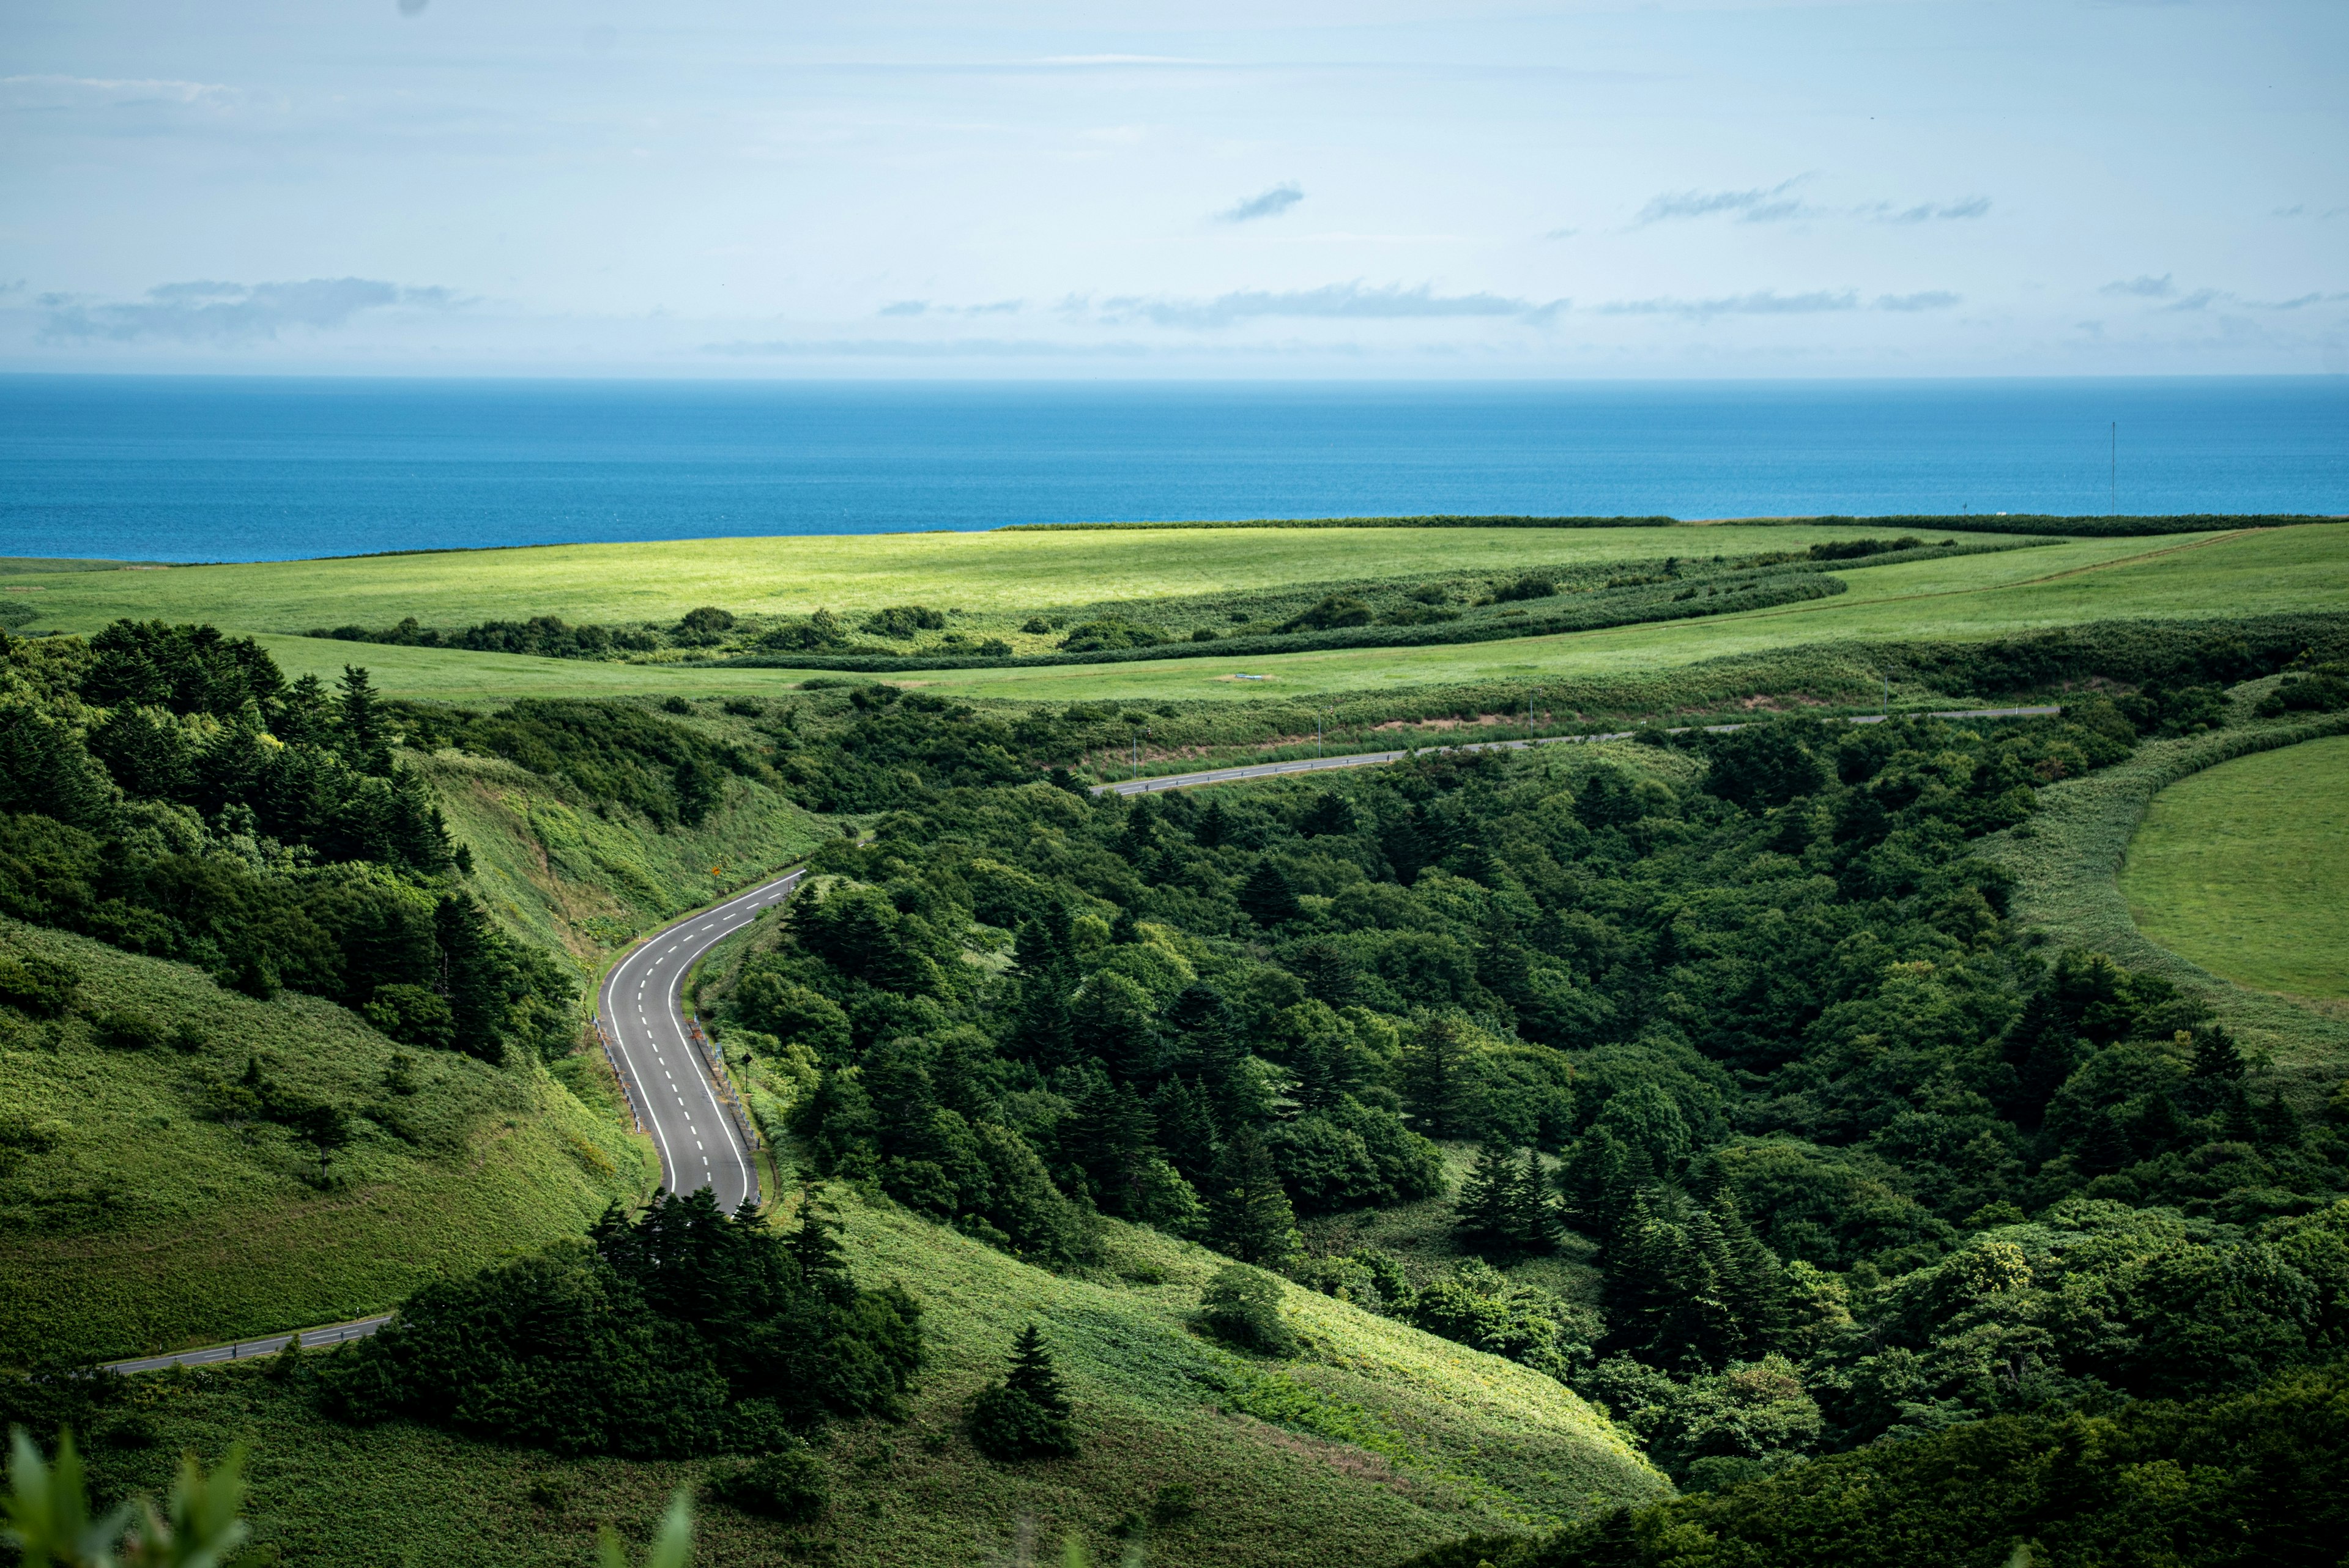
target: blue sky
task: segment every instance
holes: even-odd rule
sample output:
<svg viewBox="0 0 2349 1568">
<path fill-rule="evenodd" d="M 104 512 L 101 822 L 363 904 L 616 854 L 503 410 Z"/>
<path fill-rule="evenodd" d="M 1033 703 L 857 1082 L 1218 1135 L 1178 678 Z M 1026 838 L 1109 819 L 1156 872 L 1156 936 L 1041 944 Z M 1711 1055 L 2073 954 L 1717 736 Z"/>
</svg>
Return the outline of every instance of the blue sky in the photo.
<svg viewBox="0 0 2349 1568">
<path fill-rule="evenodd" d="M 1630 4 L 1292 0 L 968 4 L 559 0 L 13 0 L 0 24 L 0 368 L 722 377 L 1718 377 L 2349 373 L 2349 4 L 2284 0 Z"/>
</svg>

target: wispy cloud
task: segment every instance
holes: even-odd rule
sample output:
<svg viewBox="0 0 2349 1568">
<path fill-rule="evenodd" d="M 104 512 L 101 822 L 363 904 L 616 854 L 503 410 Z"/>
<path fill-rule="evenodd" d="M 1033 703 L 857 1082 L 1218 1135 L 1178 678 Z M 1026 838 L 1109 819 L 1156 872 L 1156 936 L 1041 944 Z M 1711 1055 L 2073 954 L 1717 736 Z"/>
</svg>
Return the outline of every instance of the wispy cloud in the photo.
<svg viewBox="0 0 2349 1568">
<path fill-rule="evenodd" d="M 1071 344 L 1040 340 L 962 338 L 937 340 L 863 339 L 810 339 L 717 342 L 701 345 L 702 353 L 734 357 L 854 358 L 900 359 L 1138 357 L 1151 352 L 1145 346 L 1131 343 Z"/>
<path fill-rule="evenodd" d="M 160 106 L 179 107 L 224 104 L 235 94 L 225 85 L 177 79 L 85 77 L 62 75 L 15 75 L 0 77 L 0 105 L 10 108 L 46 109 Z"/>
<path fill-rule="evenodd" d="M 444 287 L 404 288 L 387 282 L 349 277 L 251 284 L 200 281 L 157 285 L 140 301 L 95 304 L 56 294 L 41 295 L 37 302 L 47 314 L 41 335 L 51 341 L 118 341 L 157 340 L 230 344 L 273 340 L 286 329 L 325 330 L 343 325 L 363 313 L 398 305 L 443 309 L 461 302 Z"/>
<path fill-rule="evenodd" d="M 1878 210 L 1861 209 L 1864 214 L 1877 217 L 1881 221 L 1898 224 L 1913 224 L 1933 222 L 1962 221 L 1981 218 L 1989 212 L 1991 205 L 1989 197 L 1977 195 L 1956 202 L 1938 204 L 1927 202 L 1895 210 L 1890 203 L 1878 204 Z"/>
<path fill-rule="evenodd" d="M 1978 194 L 1954 201 L 1900 203 L 1881 200 L 1847 208 L 1812 203 L 1788 193 L 1812 176 L 1801 175 L 1768 188 L 1668 192 L 1656 196 L 1634 217 L 1634 228 L 1675 220 L 1732 215 L 1740 222 L 1760 223 L 1829 218 L 1849 218 L 1902 225 L 1982 218 L 1991 210 L 1990 198 Z"/>
<path fill-rule="evenodd" d="M 1799 216 L 1804 211 L 1800 202 L 1785 195 L 1808 176 L 1798 176 L 1773 187 L 1734 191 L 1667 192 L 1653 198 L 1636 216 L 1633 226 L 1644 226 L 1661 222 L 1735 213 L 1742 222 L 1772 222 Z"/>
<path fill-rule="evenodd" d="M 1556 241 L 1575 237 L 1581 232 L 1574 228 L 1560 228 L 1546 232 L 1541 237 L 1546 240 Z"/>
<path fill-rule="evenodd" d="M 2181 293 L 2170 273 L 2158 277 L 2145 275 L 2104 284 L 2096 292 L 2107 296 L 2168 302 L 2158 306 L 2161 313 L 2198 313 L 2218 304 L 2255 311 L 2296 311 L 2309 306 L 2349 301 L 2349 293 L 2312 292 L 2282 300 L 2250 299 L 2233 291 L 2206 286 Z"/>
<path fill-rule="evenodd" d="M 1704 320 L 1723 315 L 1787 315 L 1853 311 L 1860 306 L 1857 290 L 1818 291 L 1787 295 L 1766 290 L 1744 294 L 1703 299 L 1664 297 L 1609 302 L 1597 307 L 1600 314 L 1620 315 L 1665 315 Z"/>
<path fill-rule="evenodd" d="M 1010 299 L 999 301 L 963 305 L 936 304 L 922 300 L 907 300 L 894 302 L 882 307 L 876 314 L 885 317 L 913 317 L 929 315 L 969 316 L 1005 315 L 1017 314 L 1025 308 L 1025 300 Z"/>
<path fill-rule="evenodd" d="M 2113 281 L 2099 287 L 2098 294 L 2114 297 L 2166 298 L 2177 294 L 2171 274 L 2166 273 L 2159 276 L 2141 275 L 2132 279 Z"/>
<path fill-rule="evenodd" d="M 1961 303 L 1961 295 L 1947 291 L 1928 291 L 1902 295 L 1880 294 L 1872 303 L 1874 309 L 1903 313 L 1923 312 L 1951 308 Z"/>
<path fill-rule="evenodd" d="M 1346 319 L 1506 318 L 1541 324 L 1568 307 L 1568 300 L 1537 301 L 1490 294 L 1439 294 L 1427 284 L 1409 290 L 1394 284 L 1371 289 L 1355 282 L 1298 291 L 1239 291 L 1206 299 L 1125 296 L 1100 301 L 1098 315 L 1108 322 L 1144 321 L 1159 326 L 1197 329 L 1221 328 L 1244 320 L 1269 317 Z M 1078 308 L 1091 308 L 1090 301 L 1069 302 Z"/>
<path fill-rule="evenodd" d="M 1295 183 L 1286 183 L 1270 189 L 1214 214 L 1216 221 L 1227 223 L 1238 223 L 1280 215 L 1304 200 L 1304 192 Z"/>
</svg>

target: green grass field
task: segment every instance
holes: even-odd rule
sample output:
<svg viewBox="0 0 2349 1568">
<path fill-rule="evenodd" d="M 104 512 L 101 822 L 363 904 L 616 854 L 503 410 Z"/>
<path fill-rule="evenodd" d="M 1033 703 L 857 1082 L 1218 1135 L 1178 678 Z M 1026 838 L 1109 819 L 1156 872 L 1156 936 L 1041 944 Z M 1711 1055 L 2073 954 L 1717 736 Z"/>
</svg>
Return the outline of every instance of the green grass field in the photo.
<svg viewBox="0 0 2349 1568">
<path fill-rule="evenodd" d="M 536 1068 L 499 1068 L 451 1053 L 420 1053 L 416 1093 L 394 1097 L 383 1082 L 395 1046 L 336 1005 L 288 992 L 266 1003 L 220 988 L 203 973 L 62 934 L 0 921 L 0 952 L 60 958 L 78 971 L 85 1014 L 136 1009 L 166 1028 L 192 1026 L 202 1047 L 125 1051 L 103 1046 L 85 1015 L 36 1020 L 0 1008 L 0 1101 L 12 1131 L 0 1157 L 0 1368 L 49 1359 L 119 1357 L 380 1312 L 444 1270 L 468 1270 L 585 1228 L 613 1197 L 640 1192 L 654 1179 L 648 1145 L 625 1133 L 610 1104 L 591 1105 Z M 231 1127 L 202 1113 L 204 1075 L 236 1078 L 251 1055 L 289 1088 L 357 1110 L 395 1103 L 410 1138 L 364 1119 L 323 1189 L 312 1181 L 316 1156 L 279 1126 Z M 593 1075 L 573 1075 L 588 1102 L 605 1099 Z"/>
<path fill-rule="evenodd" d="M 417 759 L 447 816 L 451 833 L 473 852 L 475 892 L 509 929 L 538 945 L 567 951 L 591 971 L 642 931 L 785 866 L 835 831 L 771 789 L 740 779 L 729 781 L 726 802 L 699 826 L 657 831 L 622 813 L 602 815 L 575 789 L 509 763 L 450 751 Z"/>
<path fill-rule="evenodd" d="M 1599 1416 L 1555 1380 L 1292 1287 L 1285 1309 L 1311 1347 L 1299 1361 L 1275 1364 L 1237 1356 L 1195 1336 L 1185 1325 L 1218 1258 L 1151 1232 L 1114 1227 L 1114 1273 L 1081 1280 L 1033 1269 L 948 1230 L 840 1193 L 852 1255 L 865 1284 L 900 1279 L 921 1297 L 930 1361 L 904 1426 L 865 1422 L 837 1429 L 828 1452 L 835 1503 L 823 1522 L 794 1530 L 704 1504 L 695 1561 L 711 1566 L 795 1560 L 875 1565 L 1009 1561 L 1024 1533 L 1045 1562 L 1074 1533 L 1103 1562 L 1119 1560 L 1118 1522 L 1147 1512 L 1159 1486 L 1181 1481 L 1196 1489 L 1199 1515 L 1149 1542 L 1150 1563 L 1348 1568 L 1386 1563 L 1462 1532 L 1516 1527 L 1668 1492 L 1667 1483 Z M 609 1522 L 641 1542 L 672 1491 L 707 1466 L 555 1459 L 401 1425 L 354 1429 L 320 1418 L 295 1394 L 247 1372 L 215 1371 L 142 1379 L 162 1441 L 126 1463 L 123 1479 L 155 1487 L 183 1446 L 215 1456 L 238 1436 L 254 1441 L 256 1541 L 318 1566 L 471 1561 L 571 1568 L 592 1562 L 595 1524 Z M 1008 1468 L 981 1459 L 957 1429 L 964 1402 L 1000 1369 L 1013 1335 L 1030 1320 L 1042 1324 L 1077 1405 L 1081 1457 Z"/>
<path fill-rule="evenodd" d="M 2229 761 L 2182 780 L 2158 794 L 2130 848 L 2120 882 L 2136 923 L 2152 940 L 2240 985 L 2304 997 L 2349 998 L 2349 737 L 2336 737 Z"/>
<path fill-rule="evenodd" d="M 894 677 L 902 684 L 963 696 L 1033 701 L 1248 700 L 1314 693 L 1365 694 L 1422 686 L 1637 676 L 1708 660 L 1845 639 L 1995 636 L 2090 620 L 2141 616 L 2186 618 L 2349 606 L 2349 528 L 2327 524 L 2227 535 L 2096 541 L 1840 573 L 1850 592 L 1835 598 L 1739 614 L 1501 642 L 1415 648 L 1373 648 L 1233 660 L 1202 658 L 1020 669 L 939 671 Z M 770 695 L 795 685 L 810 672 L 761 669 L 684 669 L 264 636 L 262 641 L 290 674 L 337 675 L 345 663 L 364 663 L 388 692 L 419 698 L 478 703 L 524 696 Z M 1164 534 L 1071 536 L 1154 540 Z M 229 614 L 218 605 L 189 614 Z"/>
<path fill-rule="evenodd" d="M 1795 550 L 1818 541 L 1882 536 L 1892 531 L 1855 526 L 1689 525 L 1658 529 L 1216 530 L 1118 532 L 975 532 L 778 537 L 565 546 L 185 568 L 16 573 L 0 558 L 0 591 L 32 604 L 42 626 L 88 632 L 121 616 L 211 621 L 241 631 L 297 631 L 322 625 L 390 625 L 408 614 L 439 627 L 544 613 L 591 623 L 670 621 L 697 605 L 714 604 L 739 613 L 860 612 L 897 603 L 996 612 L 1363 577 Z M 1944 533 L 1934 536 L 2010 544 L 2011 537 Z"/>
</svg>

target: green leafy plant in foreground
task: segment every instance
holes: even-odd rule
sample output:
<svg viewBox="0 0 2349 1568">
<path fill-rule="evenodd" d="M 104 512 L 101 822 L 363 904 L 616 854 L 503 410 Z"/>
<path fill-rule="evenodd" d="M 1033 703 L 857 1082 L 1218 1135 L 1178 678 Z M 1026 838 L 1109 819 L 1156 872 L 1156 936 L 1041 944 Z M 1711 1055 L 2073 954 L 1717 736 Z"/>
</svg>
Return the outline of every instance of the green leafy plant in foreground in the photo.
<svg viewBox="0 0 2349 1568">
<path fill-rule="evenodd" d="M 208 1476 L 192 1454 L 184 1458 L 163 1513 L 143 1498 L 92 1518 L 83 1468 L 69 1429 L 60 1434 L 56 1460 L 47 1462 L 22 1427 L 11 1431 L 10 1487 L 1 1534 L 18 1549 L 24 1568 L 213 1568 L 235 1556 L 249 1532 L 239 1513 L 245 1493 L 245 1451 L 241 1444 Z"/>
<path fill-rule="evenodd" d="M 46 1460 L 26 1429 L 12 1427 L 8 1493 L 0 1505 L 0 1538 L 17 1549 L 21 1568 L 214 1568 L 241 1559 L 251 1531 L 243 1518 L 246 1447 L 238 1443 L 209 1475 L 192 1454 L 184 1457 L 163 1512 L 144 1496 L 93 1518 L 84 1469 L 70 1429 L 61 1430 L 54 1461 Z M 682 1488 L 673 1496 L 658 1533 L 638 1568 L 685 1568 L 691 1555 L 692 1519 L 689 1492 Z M 600 1533 L 599 1568 L 630 1568 L 628 1553 L 616 1533 L 606 1526 Z"/>
</svg>

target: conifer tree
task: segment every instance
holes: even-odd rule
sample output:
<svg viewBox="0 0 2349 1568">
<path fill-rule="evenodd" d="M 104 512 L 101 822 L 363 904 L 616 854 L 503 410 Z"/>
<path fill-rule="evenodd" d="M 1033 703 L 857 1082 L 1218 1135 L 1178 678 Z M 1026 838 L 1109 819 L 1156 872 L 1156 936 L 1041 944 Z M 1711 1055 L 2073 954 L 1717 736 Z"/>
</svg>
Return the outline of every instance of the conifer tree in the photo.
<svg viewBox="0 0 2349 1568">
<path fill-rule="evenodd" d="M 1213 850 L 1227 841 L 1231 835 L 1232 826 L 1220 799 L 1211 799 L 1206 810 L 1200 816 L 1193 830 L 1194 839 L 1201 847 Z"/>
<path fill-rule="evenodd" d="M 1709 1206 L 1723 1242 L 1729 1268 L 1724 1295 L 1735 1319 L 1741 1354 L 1750 1359 L 1777 1347 L 1784 1341 L 1789 1319 L 1785 1273 L 1779 1258 L 1753 1233 L 1733 1194 L 1724 1188 Z"/>
<path fill-rule="evenodd" d="M 1149 1164 L 1159 1153 L 1154 1142 L 1154 1120 L 1131 1081 L 1114 1084 L 1100 1078 L 1079 1105 L 1071 1140 L 1085 1171 L 1096 1202 L 1105 1211 L 1124 1217 L 1133 1217 Z"/>
<path fill-rule="evenodd" d="M 1208 1197 L 1210 1241 L 1216 1248 L 1241 1261 L 1265 1266 L 1277 1266 L 1289 1256 L 1296 1245 L 1294 1212 L 1263 1140 L 1253 1126 L 1243 1124 L 1227 1138 L 1211 1175 Z"/>
<path fill-rule="evenodd" d="M 840 1227 L 832 1206 L 824 1198 L 823 1183 L 803 1183 L 801 1191 L 801 1224 L 791 1235 L 791 1253 L 801 1272 L 802 1279 L 835 1300 L 843 1300 L 854 1295 L 843 1251 L 836 1236 Z"/>
<path fill-rule="evenodd" d="M 1269 859 L 1260 859 L 1237 897 L 1240 911 L 1259 924 L 1270 926 L 1296 919 L 1303 913 L 1293 887 L 1281 869 Z"/>
<path fill-rule="evenodd" d="M 1469 1048 L 1463 1026 L 1454 1017 L 1433 1014 L 1421 1020 L 1402 1054 L 1401 1091 L 1405 1105 L 1417 1120 L 1417 1131 L 1434 1140 L 1462 1136 L 1473 1118 L 1475 1092 Z"/>
<path fill-rule="evenodd" d="M 1195 1186 L 1206 1183 L 1213 1169 L 1217 1143 L 1216 1125 L 1206 1096 L 1195 1083 L 1186 1084 L 1180 1077 L 1171 1076 L 1161 1084 L 1153 1099 L 1158 1145 L 1174 1169 Z"/>
<path fill-rule="evenodd" d="M 366 668 L 346 665 L 340 684 L 339 727 L 344 750 L 355 766 L 368 773 L 387 777 L 391 771 L 389 728 Z"/>
<path fill-rule="evenodd" d="M 2213 1025 L 2196 1038 L 2192 1077 L 2197 1078 L 2240 1080 L 2246 1075 L 2247 1066 L 2236 1043 L 2223 1026 Z"/>
<path fill-rule="evenodd" d="M 1464 1181 L 1454 1204 L 1454 1228 L 1464 1242 L 1480 1248 L 1504 1247 L 1512 1243 L 1518 1175 L 1514 1151 L 1505 1143 L 1488 1140 L 1480 1150 L 1476 1163 Z"/>
<path fill-rule="evenodd" d="M 1016 1339 L 1011 1367 L 1005 1378 L 1006 1387 L 1020 1394 L 1047 1413 L 1064 1419 L 1072 1414 L 1072 1407 L 1059 1379 L 1050 1354 L 1042 1340 L 1040 1326 L 1031 1322 Z"/>
<path fill-rule="evenodd" d="M 1550 1200 L 1550 1183 L 1537 1150 L 1528 1147 L 1515 1171 L 1506 1210 L 1507 1234 L 1512 1244 L 1529 1253 L 1545 1253 L 1556 1247 L 1559 1227 L 1556 1210 Z"/>
</svg>

